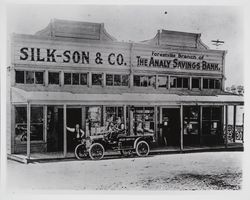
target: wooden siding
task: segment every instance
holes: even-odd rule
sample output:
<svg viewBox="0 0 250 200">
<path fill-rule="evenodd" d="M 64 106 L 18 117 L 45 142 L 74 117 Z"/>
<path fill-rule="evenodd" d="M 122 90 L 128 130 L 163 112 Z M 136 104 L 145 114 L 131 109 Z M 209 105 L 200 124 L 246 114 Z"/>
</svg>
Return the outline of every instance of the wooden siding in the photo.
<svg viewBox="0 0 250 200">
<path fill-rule="evenodd" d="M 46 152 L 47 144 L 45 143 L 35 143 L 31 142 L 31 144 L 30 149 L 31 153 L 42 152 Z M 27 144 L 25 143 L 21 144 L 15 144 L 14 149 L 14 153 L 26 153 L 27 151 Z"/>
<path fill-rule="evenodd" d="M 139 71 L 143 71 L 151 73 L 153 71 L 161 73 L 184 73 L 201 74 L 222 75 L 224 74 L 223 59 L 225 51 L 211 50 L 184 49 L 182 48 L 169 48 L 161 46 L 153 46 L 134 43 L 132 49 L 130 43 L 106 42 L 101 42 L 97 43 L 89 40 L 85 42 L 78 42 L 78 43 L 66 41 L 59 41 L 51 39 L 47 39 L 17 35 L 14 35 L 12 42 L 12 65 L 21 66 L 21 65 L 29 67 L 32 66 L 41 69 L 41 67 L 45 69 L 58 68 L 71 70 L 75 68 L 76 69 L 100 71 L 127 70 L 131 67 L 139 72 Z M 173 68 L 173 59 L 177 59 L 182 62 L 202 62 L 204 61 L 211 64 L 218 64 L 219 70 L 195 69 L 186 68 L 188 69 Z M 167 60 L 171 61 L 169 68 L 159 67 L 138 66 L 137 59 L 138 55 L 142 58 L 149 59 L 151 58 L 161 60 Z M 40 52 L 40 58 L 45 58 L 45 61 L 37 61 L 36 58 L 33 62 L 29 57 L 27 60 L 20 60 L 21 53 L 20 49 L 24 47 L 29 48 L 28 52 L 30 57 L 30 48 L 39 48 Z M 76 51 L 80 53 L 89 53 L 89 64 L 85 59 L 82 63 L 82 56 L 79 62 L 75 63 L 72 60 L 72 54 Z M 46 61 L 47 49 L 56 50 L 55 56 L 56 62 Z M 63 61 L 63 53 L 68 50 L 70 51 L 71 61 L 67 63 Z M 152 56 L 153 52 L 164 54 L 174 54 L 176 57 L 156 56 Z M 101 53 L 102 64 L 97 64 L 95 60 L 98 52 Z M 117 63 L 117 57 L 120 53 L 122 56 L 122 64 Z M 114 62 L 114 66 L 110 64 L 108 59 L 111 54 L 111 61 Z M 186 56 L 190 58 L 180 58 L 183 56 Z M 202 56 L 202 60 L 198 58 Z"/>
</svg>

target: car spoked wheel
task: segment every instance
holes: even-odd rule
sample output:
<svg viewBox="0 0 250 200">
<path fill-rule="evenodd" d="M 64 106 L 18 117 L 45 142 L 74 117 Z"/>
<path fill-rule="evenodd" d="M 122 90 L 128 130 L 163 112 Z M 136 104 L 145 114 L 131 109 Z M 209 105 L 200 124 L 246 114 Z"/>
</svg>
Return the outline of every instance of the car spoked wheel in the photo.
<svg viewBox="0 0 250 200">
<path fill-rule="evenodd" d="M 81 159 L 85 159 L 88 155 L 88 153 L 84 144 L 79 144 L 75 149 L 75 154 L 76 158 L 80 160 Z"/>
<path fill-rule="evenodd" d="M 149 147 L 148 143 L 145 141 L 139 141 L 136 146 L 136 151 L 137 155 L 141 157 L 146 156 L 148 155 L 150 150 Z"/>
<path fill-rule="evenodd" d="M 104 148 L 101 144 L 97 143 L 93 144 L 90 146 L 89 152 L 89 156 L 90 156 L 92 160 L 98 160 L 103 158 L 104 154 Z"/>
</svg>

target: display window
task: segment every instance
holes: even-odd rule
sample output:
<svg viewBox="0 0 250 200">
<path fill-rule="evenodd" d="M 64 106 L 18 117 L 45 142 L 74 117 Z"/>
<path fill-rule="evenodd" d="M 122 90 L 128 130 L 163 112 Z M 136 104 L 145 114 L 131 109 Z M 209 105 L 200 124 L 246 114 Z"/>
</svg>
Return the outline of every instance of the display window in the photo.
<svg viewBox="0 0 250 200">
<path fill-rule="evenodd" d="M 154 122 L 155 124 L 154 117 L 154 107 L 135 107 L 134 114 L 134 130 L 135 134 L 153 133 L 154 133 Z"/>
<path fill-rule="evenodd" d="M 37 106 L 35 107 L 31 107 L 31 113 L 30 132 L 30 136 L 31 136 L 30 140 L 33 141 L 41 141 L 44 139 L 43 136 L 43 107 L 41 106 Z M 15 109 L 15 141 L 18 142 L 26 142 L 27 140 L 27 107 L 21 106 L 16 106 Z"/>
</svg>

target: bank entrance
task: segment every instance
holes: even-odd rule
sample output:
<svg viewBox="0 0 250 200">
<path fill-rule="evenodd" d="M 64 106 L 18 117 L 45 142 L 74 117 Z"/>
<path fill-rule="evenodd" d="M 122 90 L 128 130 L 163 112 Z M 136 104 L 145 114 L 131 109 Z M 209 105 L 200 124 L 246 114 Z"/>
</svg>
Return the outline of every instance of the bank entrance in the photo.
<svg viewBox="0 0 250 200">
<path fill-rule="evenodd" d="M 180 135 L 181 131 L 180 116 L 180 108 L 161 108 L 161 122 L 160 126 L 161 130 L 161 142 L 160 140 L 161 145 L 166 146 L 172 146 L 177 147 L 175 146 L 180 146 Z"/>
</svg>

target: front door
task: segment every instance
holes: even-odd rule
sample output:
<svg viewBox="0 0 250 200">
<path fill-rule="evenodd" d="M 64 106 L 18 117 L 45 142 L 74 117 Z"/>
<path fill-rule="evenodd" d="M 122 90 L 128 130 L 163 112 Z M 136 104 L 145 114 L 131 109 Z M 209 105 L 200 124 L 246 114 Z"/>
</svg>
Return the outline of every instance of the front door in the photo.
<svg viewBox="0 0 250 200">
<path fill-rule="evenodd" d="M 166 146 L 179 146 L 180 144 L 180 133 L 181 129 L 180 124 L 180 109 L 178 108 L 162 108 L 162 117 L 161 121 L 162 121 L 161 125 L 162 131 L 161 143 Z"/>
<path fill-rule="evenodd" d="M 67 108 L 67 127 L 74 128 L 76 124 L 79 124 L 81 129 L 82 129 L 82 113 L 81 108 Z M 74 141 L 75 133 L 74 133 L 67 131 L 67 151 L 71 152 L 74 151 L 76 145 Z"/>
</svg>

